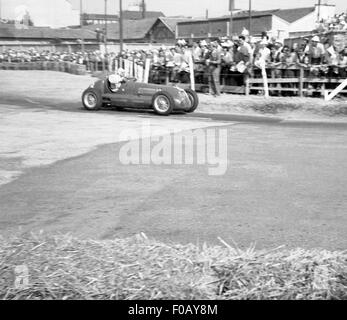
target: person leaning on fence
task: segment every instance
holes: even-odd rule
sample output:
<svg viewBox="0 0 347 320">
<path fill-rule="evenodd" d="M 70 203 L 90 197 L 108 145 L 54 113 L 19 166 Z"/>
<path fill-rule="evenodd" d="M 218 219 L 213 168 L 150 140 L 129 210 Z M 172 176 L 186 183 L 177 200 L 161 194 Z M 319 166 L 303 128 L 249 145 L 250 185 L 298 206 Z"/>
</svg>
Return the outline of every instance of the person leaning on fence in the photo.
<svg viewBox="0 0 347 320">
<path fill-rule="evenodd" d="M 174 49 L 173 52 L 174 67 L 173 68 L 173 76 L 174 82 L 178 82 L 179 80 L 179 73 L 182 62 L 182 50 L 180 46 L 180 45 L 177 44 Z"/>
<path fill-rule="evenodd" d="M 182 83 L 190 83 L 190 64 L 191 54 L 187 45 L 183 45 L 185 46 L 182 46 L 181 63 L 178 73 L 179 82 Z"/>
<path fill-rule="evenodd" d="M 233 42 L 229 40 L 228 40 L 223 43 L 222 44 L 223 51 L 221 57 L 222 61 L 221 68 L 221 79 L 223 84 L 226 85 L 231 85 L 231 80 L 230 82 L 231 74 L 231 68 L 233 64 L 234 60 L 233 55 Z"/>
<path fill-rule="evenodd" d="M 295 71 L 294 69 L 298 61 L 296 52 L 290 49 L 289 46 L 284 46 L 283 49 L 283 53 L 281 57 L 281 61 L 283 70 L 283 78 L 295 78 L 296 76 Z M 283 84 L 283 87 L 289 88 L 293 88 L 293 84 L 287 83 L 289 84 Z M 286 92 L 283 92 L 283 95 L 292 95 L 294 94 L 290 91 Z"/>
<path fill-rule="evenodd" d="M 241 35 L 238 39 L 235 39 L 233 53 L 234 51 L 234 64 L 231 69 L 232 73 L 237 76 L 235 79 L 236 85 L 240 86 L 244 84 L 244 75 L 245 75 L 249 72 L 248 69 L 251 64 L 250 62 L 251 60 L 251 46 L 245 41 L 245 37 Z"/>
<path fill-rule="evenodd" d="M 309 63 L 312 65 L 318 65 L 322 63 L 322 60 L 325 52 L 324 47 L 324 46 L 321 42 L 320 44 L 320 40 L 318 36 L 314 36 L 311 41 L 311 43 L 307 48 L 307 53 L 309 57 Z"/>
<path fill-rule="evenodd" d="M 347 77 L 347 45 L 339 54 L 338 58 L 339 70 L 339 76 L 344 79 L 346 79 Z"/>
<path fill-rule="evenodd" d="M 192 55 L 194 66 L 194 74 L 196 83 L 203 83 L 204 77 L 204 70 L 203 53 L 202 49 L 197 42 L 194 42 L 193 44 Z"/>
</svg>

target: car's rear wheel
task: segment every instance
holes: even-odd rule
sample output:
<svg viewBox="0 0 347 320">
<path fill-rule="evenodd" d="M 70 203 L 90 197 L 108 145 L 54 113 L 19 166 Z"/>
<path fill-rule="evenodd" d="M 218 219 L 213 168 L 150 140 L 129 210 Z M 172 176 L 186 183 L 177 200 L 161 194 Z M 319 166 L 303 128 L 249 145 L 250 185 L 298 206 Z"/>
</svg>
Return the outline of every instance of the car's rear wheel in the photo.
<svg viewBox="0 0 347 320">
<path fill-rule="evenodd" d="M 189 109 L 185 112 L 189 113 L 193 113 L 197 108 L 199 104 L 199 98 L 196 92 L 190 89 L 187 89 L 185 90 L 189 98 L 191 104 Z"/>
<path fill-rule="evenodd" d="M 174 101 L 172 97 L 169 93 L 165 92 L 159 92 L 154 95 L 152 105 L 156 113 L 160 115 L 166 116 L 172 113 L 172 112 L 174 108 Z"/>
<path fill-rule="evenodd" d="M 84 108 L 88 110 L 89 111 L 95 111 L 99 110 L 102 106 L 102 98 L 100 94 L 94 90 L 93 89 L 89 89 L 85 91 L 82 96 L 82 101 Z"/>
</svg>

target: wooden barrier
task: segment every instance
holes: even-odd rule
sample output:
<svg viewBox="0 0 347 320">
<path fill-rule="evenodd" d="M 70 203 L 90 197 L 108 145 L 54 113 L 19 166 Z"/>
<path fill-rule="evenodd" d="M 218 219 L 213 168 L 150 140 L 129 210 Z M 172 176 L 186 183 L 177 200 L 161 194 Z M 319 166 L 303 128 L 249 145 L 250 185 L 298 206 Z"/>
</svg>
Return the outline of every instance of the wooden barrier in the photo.
<svg viewBox="0 0 347 320">
<path fill-rule="evenodd" d="M 325 91 L 324 96 L 325 100 L 328 101 L 332 100 L 336 95 L 344 91 L 343 89 L 347 86 L 347 79 L 345 79 L 342 83 L 329 94 L 329 92 L 327 90 Z"/>
<path fill-rule="evenodd" d="M 301 68 L 293 67 L 291 68 L 267 68 L 267 73 L 271 73 L 271 77 L 267 79 L 270 95 L 286 92 L 290 92 L 300 97 L 302 97 L 311 93 L 319 93 L 324 97 L 328 95 L 329 92 L 333 91 L 337 88 L 327 88 L 327 86 L 340 86 L 338 93 L 347 93 L 347 90 L 343 90 L 342 84 L 345 79 L 321 77 L 309 77 L 304 75 L 309 72 L 310 68 Z M 265 91 L 264 81 L 263 78 L 255 78 L 249 77 L 245 82 L 246 88 L 245 92 L 247 96 L 253 92 Z M 279 78 L 275 76 L 275 70 L 280 71 L 289 70 L 299 75 L 297 77 Z"/>
<path fill-rule="evenodd" d="M 85 75 L 87 72 L 85 65 L 76 64 L 69 62 L 60 62 L 42 61 L 37 62 L 24 62 L 12 63 L 4 62 L 0 63 L 0 70 L 37 70 L 56 71 L 79 75 Z"/>
</svg>

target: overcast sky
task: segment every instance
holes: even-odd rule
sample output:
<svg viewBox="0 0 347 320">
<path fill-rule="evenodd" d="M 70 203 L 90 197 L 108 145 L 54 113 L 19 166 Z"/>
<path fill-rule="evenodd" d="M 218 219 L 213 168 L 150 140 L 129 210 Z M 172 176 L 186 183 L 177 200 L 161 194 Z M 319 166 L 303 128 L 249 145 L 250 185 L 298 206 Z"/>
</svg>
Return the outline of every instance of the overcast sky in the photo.
<svg viewBox="0 0 347 320">
<path fill-rule="evenodd" d="M 228 10 L 228 6 L 229 0 L 146 0 L 148 10 L 154 10 L 163 11 L 167 16 L 174 15 L 197 16 L 204 16 L 206 10 L 208 8 L 211 16 L 225 14 Z M 318 2 L 318 0 L 252 0 L 254 9 L 259 10 L 300 7 L 312 6 Z M 87 11 L 94 12 L 92 11 L 101 12 L 103 11 L 104 0 L 83 0 Z M 336 4 L 339 11 L 346 11 L 347 7 L 347 0 L 322 0 L 323 3 Z M 235 0 L 236 8 L 243 9 L 247 9 L 249 0 Z M 109 10 L 115 12 L 118 8 L 119 0 L 108 0 L 109 4 Z M 125 9 L 129 4 L 138 2 L 138 0 L 123 0 Z M 79 0 L 70 0 L 75 5 L 79 6 Z"/>
<path fill-rule="evenodd" d="M 210 16 L 215 16 L 227 14 L 229 0 L 146 0 L 148 10 L 162 11 L 166 16 L 181 15 L 199 17 L 204 16 L 207 8 Z M 318 0 L 252 0 L 253 8 L 257 10 L 261 10 L 281 8 L 287 8 L 311 6 L 318 2 Z M 13 7 L 26 3 L 35 3 L 36 6 L 40 6 L 40 2 L 44 0 L 1 0 L 2 6 L 2 10 L 3 16 L 13 12 Z M 102 13 L 104 9 L 104 0 L 83 0 L 84 8 L 87 13 Z M 347 10 L 347 0 L 327 0 L 329 4 L 336 4 L 338 12 Z M 109 13 L 117 13 L 119 5 L 119 0 L 108 0 L 108 9 Z M 235 0 L 235 5 L 237 9 L 247 9 L 249 0 Z M 127 9 L 130 4 L 139 2 L 139 0 L 123 0 L 124 4 L 124 9 Z M 50 9 L 54 11 L 54 2 L 59 2 L 63 0 L 45 0 L 45 4 L 49 3 Z M 80 0 L 69 0 L 73 5 L 75 9 L 79 8 Z M 323 0 L 323 4 L 326 0 Z"/>
</svg>

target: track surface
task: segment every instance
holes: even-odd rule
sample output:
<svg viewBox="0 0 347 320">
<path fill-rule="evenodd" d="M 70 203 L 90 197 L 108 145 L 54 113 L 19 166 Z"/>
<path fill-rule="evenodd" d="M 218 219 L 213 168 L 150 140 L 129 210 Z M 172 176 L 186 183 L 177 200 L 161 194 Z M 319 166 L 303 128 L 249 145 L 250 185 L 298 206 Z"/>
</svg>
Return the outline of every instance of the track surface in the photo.
<svg viewBox="0 0 347 320">
<path fill-rule="evenodd" d="M 82 111 L 75 105 L 56 105 L 48 108 L 31 101 L 7 101 L 0 114 L 3 142 L 0 152 L 0 170 L 4 176 L 10 172 L 18 173 L 18 178 L 0 186 L 0 234 L 7 235 L 15 232 L 44 231 L 70 233 L 84 237 L 101 239 L 128 236 L 141 232 L 160 240 L 187 243 L 217 243 L 218 236 L 231 244 L 235 241 L 242 248 L 256 241 L 258 248 L 272 248 L 282 244 L 292 247 L 346 249 L 347 241 L 347 131 L 345 126 L 296 124 L 281 123 L 275 119 L 248 119 L 245 123 L 226 116 L 217 119 L 225 122 L 202 119 L 206 114 L 188 118 L 179 114 L 164 120 L 148 113 L 137 113 L 106 111 L 94 115 Z M 125 144 L 113 140 L 111 127 L 138 126 L 145 119 L 149 119 L 158 127 L 176 126 L 179 121 L 183 130 L 222 126 L 228 130 L 228 169 L 225 175 L 217 177 L 208 176 L 208 166 L 193 165 L 173 166 L 140 165 L 136 166 L 124 166 L 119 161 L 119 150 Z M 56 149 L 56 158 L 49 159 L 52 153 L 46 151 Z M 76 150 L 80 145 L 79 141 L 85 143 L 85 149 Z M 16 119 L 22 119 L 20 126 L 16 128 Z M 91 137 L 95 137 L 96 141 L 90 145 Z M 33 143 L 29 147 L 24 141 Z M 105 139 L 97 140 L 102 135 Z M 54 121 L 58 122 L 55 129 Z"/>
</svg>

